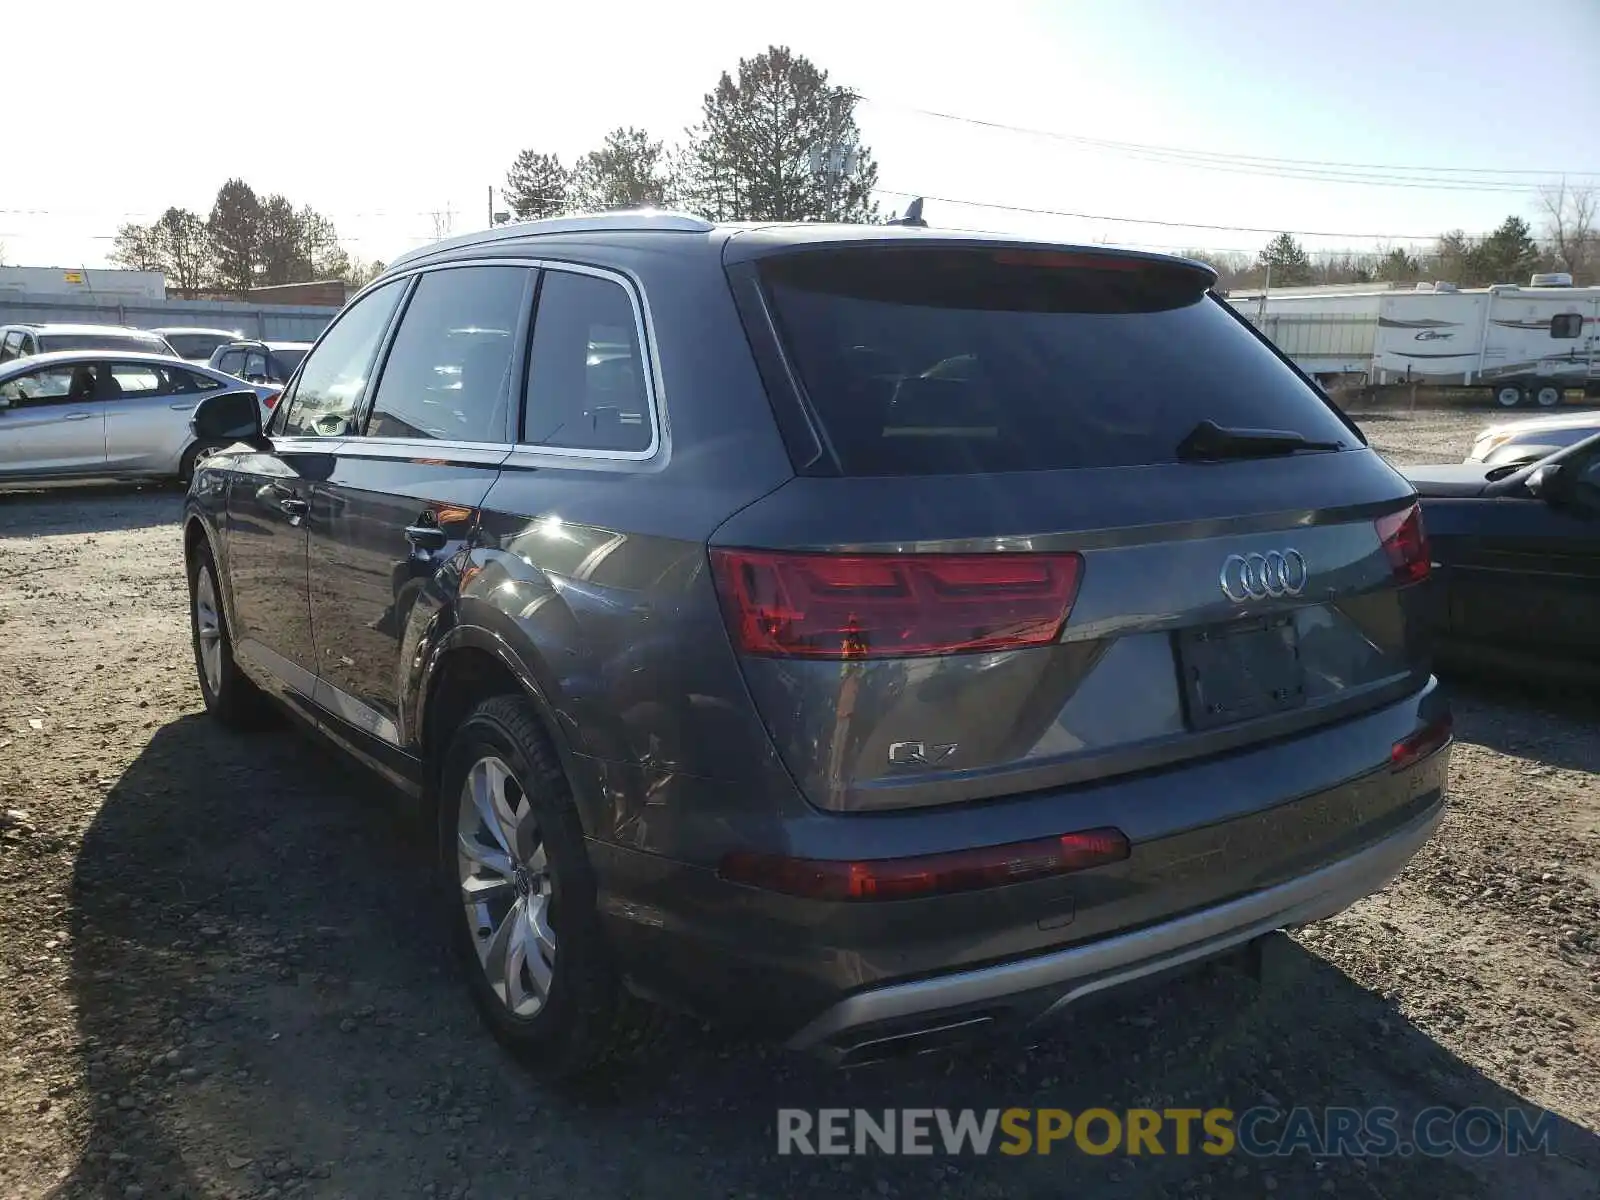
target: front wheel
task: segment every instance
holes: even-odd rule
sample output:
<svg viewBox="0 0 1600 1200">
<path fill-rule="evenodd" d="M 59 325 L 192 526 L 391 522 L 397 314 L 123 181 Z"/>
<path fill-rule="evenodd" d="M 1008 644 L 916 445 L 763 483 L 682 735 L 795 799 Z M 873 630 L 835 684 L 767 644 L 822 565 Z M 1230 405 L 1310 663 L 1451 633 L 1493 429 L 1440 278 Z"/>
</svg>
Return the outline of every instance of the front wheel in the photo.
<svg viewBox="0 0 1600 1200">
<path fill-rule="evenodd" d="M 184 454 L 180 464 L 178 482 L 187 487 L 192 480 L 196 465 L 207 456 L 220 448 L 220 444 L 214 443 L 194 443 Z"/>
<path fill-rule="evenodd" d="M 223 725 L 238 729 L 254 728 L 263 723 L 267 715 L 267 702 L 262 693 L 239 669 L 233 658 L 233 650 L 214 562 L 209 547 L 202 547 L 192 556 L 189 566 L 192 642 L 200 689 L 206 710 Z"/>
<path fill-rule="evenodd" d="M 1495 401 L 1501 408 L 1515 408 L 1523 403 L 1523 391 L 1519 385 L 1502 385 L 1495 390 Z"/>
<path fill-rule="evenodd" d="M 441 896 L 453 948 L 476 1006 L 495 1037 L 529 1068 L 552 1079 L 582 1074 L 613 1056 L 620 1046 L 636 1002 L 624 995 L 597 915 L 597 888 L 570 788 L 541 727 L 524 699 L 497 695 L 474 707 L 453 736 L 440 778 L 439 817 Z"/>
<path fill-rule="evenodd" d="M 1536 402 L 1539 406 L 1548 408 L 1556 406 L 1562 401 L 1562 389 L 1552 384 L 1546 384 L 1538 387 L 1534 394 Z"/>
</svg>

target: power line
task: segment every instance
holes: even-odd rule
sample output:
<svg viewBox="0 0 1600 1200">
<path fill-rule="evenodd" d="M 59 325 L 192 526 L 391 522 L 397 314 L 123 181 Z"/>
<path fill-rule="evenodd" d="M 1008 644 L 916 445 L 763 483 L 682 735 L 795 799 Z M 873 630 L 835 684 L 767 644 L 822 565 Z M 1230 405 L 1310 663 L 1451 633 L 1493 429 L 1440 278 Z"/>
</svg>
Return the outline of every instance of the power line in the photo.
<svg viewBox="0 0 1600 1200">
<path fill-rule="evenodd" d="M 1338 231 L 1334 232 L 1262 227 L 1253 227 L 1168 220 L 1050 209 L 938 196 L 931 193 L 875 188 L 874 193 L 911 199 L 919 196 L 928 201 L 1017 213 L 1113 222 L 1117 223 L 1228 232 L 1244 232 L 1268 234 L 1286 233 L 1304 237 L 1338 237 L 1362 240 L 1395 241 L 1432 241 L 1438 237 L 1438 233 L 1423 235 Z"/>
<path fill-rule="evenodd" d="M 1170 146 L 1095 138 L 898 104 L 852 93 L 859 100 L 889 108 L 895 108 L 940 120 L 1059 141 L 1169 165 L 1260 176 L 1379 186 L 1491 192 L 1524 192 L 1529 182 L 1502 178 L 1470 178 L 1474 176 L 1525 176 L 1529 179 L 1567 177 L 1600 177 L 1600 172 L 1462 167 L 1417 167 L 1395 164 L 1353 163 L 1330 160 L 1297 159 L 1194 150 Z"/>
</svg>

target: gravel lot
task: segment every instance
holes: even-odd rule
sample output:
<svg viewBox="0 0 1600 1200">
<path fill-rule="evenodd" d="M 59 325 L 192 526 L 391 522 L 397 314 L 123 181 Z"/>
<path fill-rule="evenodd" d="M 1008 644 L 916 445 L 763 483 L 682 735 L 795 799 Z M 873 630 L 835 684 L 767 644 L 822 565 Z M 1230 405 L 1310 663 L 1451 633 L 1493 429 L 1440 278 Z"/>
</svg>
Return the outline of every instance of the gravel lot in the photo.
<svg viewBox="0 0 1600 1200">
<path fill-rule="evenodd" d="M 1220 969 L 1052 1030 L 1043 1041 L 842 1074 L 676 1020 L 622 1069 L 578 1092 L 543 1089 L 507 1063 L 480 1028 L 447 971 L 420 881 L 420 848 L 371 784 L 290 732 L 227 736 L 202 717 L 188 645 L 175 490 L 119 488 L 0 495 L 0 899 L 0 1196 L 231 1197 L 777 1197 L 1286 1196 L 1563 1198 L 1600 1195 L 1600 748 L 1594 708 L 1548 696 L 1458 690 L 1453 806 L 1440 835 L 1387 892 L 1280 945 L 1264 985 Z M 776 1155 L 775 1107 L 817 1107 L 1390 1105 L 1408 1114 L 1428 1105 L 1537 1106 L 1559 1114 L 1554 1156 L 1423 1159 L 1093 1157 L 801 1159 Z M 1373 418 L 1374 442 L 1400 460 L 1458 459 L 1486 414 Z"/>
</svg>

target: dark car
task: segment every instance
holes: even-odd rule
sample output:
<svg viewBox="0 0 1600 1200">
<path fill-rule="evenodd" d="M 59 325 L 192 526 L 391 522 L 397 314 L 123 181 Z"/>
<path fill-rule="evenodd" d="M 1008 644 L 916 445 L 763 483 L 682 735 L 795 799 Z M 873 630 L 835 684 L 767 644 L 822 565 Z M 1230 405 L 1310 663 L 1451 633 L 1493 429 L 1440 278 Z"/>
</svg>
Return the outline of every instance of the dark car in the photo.
<svg viewBox="0 0 1600 1200">
<path fill-rule="evenodd" d="M 392 782 L 438 830 L 440 894 L 474 998 L 498 1037 L 545 1071 L 573 1072 L 606 1053 L 630 994 L 772 1034 L 845 1063 L 884 1058 L 1059 1012 L 1082 997 L 1249 947 L 1272 930 L 1325 917 L 1383 886 L 1431 834 L 1444 804 L 1450 717 L 1429 670 L 1418 587 L 1430 564 L 1412 489 L 1292 366 L 1212 293 L 1210 269 L 1174 258 L 894 227 L 803 225 L 724 228 L 674 214 L 548 220 L 454 239 L 401 259 L 346 307 L 304 361 L 263 434 L 251 405 L 203 405 L 197 433 L 242 441 L 204 461 L 188 496 L 185 528 L 196 659 L 207 709 L 226 723 L 249 723 L 270 696 Z"/>
<path fill-rule="evenodd" d="M 1458 667 L 1588 683 L 1600 678 L 1600 492 L 1600 433 L 1595 433 L 1530 463 L 1470 463 L 1402 468 L 1420 493 L 1435 567 L 1429 588 L 1436 645 L 1443 661 Z"/>
<path fill-rule="evenodd" d="M 286 383 L 310 348 L 310 343 L 237 340 L 218 345 L 210 353 L 208 366 L 252 383 L 279 385 Z"/>
</svg>

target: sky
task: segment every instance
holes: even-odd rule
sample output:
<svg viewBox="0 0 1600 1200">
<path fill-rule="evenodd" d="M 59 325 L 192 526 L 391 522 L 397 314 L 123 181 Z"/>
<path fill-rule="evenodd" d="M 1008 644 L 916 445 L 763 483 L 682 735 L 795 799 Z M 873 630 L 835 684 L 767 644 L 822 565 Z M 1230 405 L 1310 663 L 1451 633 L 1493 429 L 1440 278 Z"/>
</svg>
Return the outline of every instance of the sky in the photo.
<svg viewBox="0 0 1600 1200">
<path fill-rule="evenodd" d="M 11 6 L 5 40 L 7 109 L 32 131 L 26 148 L 0 155 L 0 247 L 11 265 L 102 266 L 120 223 L 152 220 L 171 204 L 207 213 L 218 186 L 232 175 L 330 215 L 351 255 L 384 260 L 433 239 L 436 217 L 458 234 L 488 223 L 489 195 L 520 148 L 558 153 L 568 164 L 618 125 L 639 125 L 670 144 L 681 140 L 720 73 L 773 44 L 788 45 L 863 97 L 856 117 L 877 163 L 885 210 L 924 194 L 929 223 L 1063 241 L 1255 252 L 1276 230 L 1300 231 L 1309 250 L 1362 249 L 1457 228 L 1482 234 L 1514 212 L 1538 226 L 1536 188 L 1558 181 L 1600 186 L 1600 0 L 1123 0 L 941 4 L 938 0 L 754 2 L 704 8 L 653 2 L 483 4 L 277 0 L 269 8 L 169 0 L 158 6 L 82 0 Z"/>
</svg>

